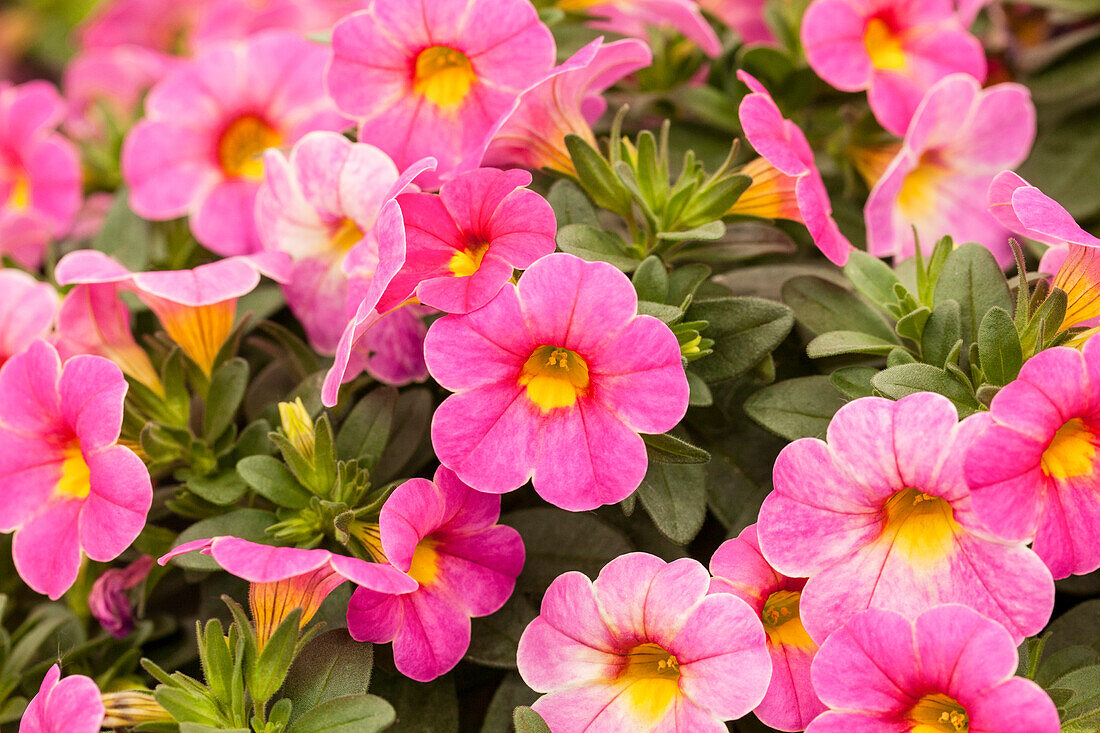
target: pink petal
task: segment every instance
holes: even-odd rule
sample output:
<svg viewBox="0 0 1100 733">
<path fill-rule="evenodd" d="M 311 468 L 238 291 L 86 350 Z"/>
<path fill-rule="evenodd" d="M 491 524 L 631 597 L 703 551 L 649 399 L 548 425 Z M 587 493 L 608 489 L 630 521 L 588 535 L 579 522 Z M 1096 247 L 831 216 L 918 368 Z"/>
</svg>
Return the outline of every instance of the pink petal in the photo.
<svg viewBox="0 0 1100 733">
<path fill-rule="evenodd" d="M 1035 682 L 1019 677 L 1013 677 L 995 688 L 967 707 L 972 727 L 977 730 L 995 730 L 999 733 L 1058 733 L 1061 729 L 1057 710 L 1050 698 Z"/>
<path fill-rule="evenodd" d="M 811 671 L 814 687 L 824 703 L 831 708 L 883 713 L 901 713 L 912 705 L 913 694 L 919 684 L 919 665 L 911 623 L 903 616 L 893 612 L 874 609 L 861 613 L 827 639 L 818 651 Z"/>
<path fill-rule="evenodd" d="M 72 586 L 78 576 L 81 557 L 78 523 L 82 502 L 78 500 L 55 500 L 16 532 L 12 545 L 12 555 L 17 572 L 27 585 L 37 592 L 47 595 L 52 600 L 57 600 Z"/>
<path fill-rule="evenodd" d="M 437 592 L 430 588 L 422 588 L 414 593 L 398 597 L 404 605 L 404 619 L 395 636 L 393 643 L 394 661 L 399 672 L 416 681 L 427 682 L 452 669 L 461 659 L 469 647 L 471 630 L 469 617 L 456 607 L 449 594 Z"/>
<path fill-rule="evenodd" d="M 112 445 L 93 454 L 85 454 L 90 472 L 90 491 L 80 512 L 80 544 L 91 559 L 104 562 L 114 559 L 128 547 L 143 529 L 152 500 L 152 488 L 148 470 L 139 457 L 130 449 L 120 445 Z"/>
</svg>

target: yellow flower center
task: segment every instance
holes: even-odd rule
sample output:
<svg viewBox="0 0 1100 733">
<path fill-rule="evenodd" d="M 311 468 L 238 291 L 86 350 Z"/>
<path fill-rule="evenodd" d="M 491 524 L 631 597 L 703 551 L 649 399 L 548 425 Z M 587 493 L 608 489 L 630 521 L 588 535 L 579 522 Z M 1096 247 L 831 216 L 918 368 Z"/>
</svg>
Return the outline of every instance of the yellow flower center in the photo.
<svg viewBox="0 0 1100 733">
<path fill-rule="evenodd" d="M 924 219 L 931 214 L 937 205 L 936 192 L 936 187 L 941 178 L 946 174 L 946 170 L 941 166 L 929 161 L 922 159 L 918 166 L 906 176 L 898 195 L 898 205 L 904 216 L 911 221 Z"/>
<path fill-rule="evenodd" d="M 589 373 L 587 364 L 581 356 L 570 350 L 549 345 L 544 345 L 536 348 L 523 366 L 519 379 L 519 383 L 526 386 L 527 396 L 545 414 L 556 408 L 572 407 L 579 394 L 587 390 L 589 383 Z"/>
<path fill-rule="evenodd" d="M 762 614 L 762 622 L 769 639 L 773 645 L 788 645 L 816 649 L 816 645 L 805 630 L 799 615 L 800 591 L 776 591 L 767 598 Z"/>
<path fill-rule="evenodd" d="M 355 222 L 349 219 L 345 219 L 335 230 L 330 240 L 330 247 L 334 251 L 342 254 L 348 251 L 363 239 L 364 234 Z"/>
<path fill-rule="evenodd" d="M 221 167 L 227 176 L 260 179 L 263 175 L 262 151 L 277 146 L 282 142 L 282 135 L 258 116 L 248 115 L 235 120 L 224 130 L 218 144 L 218 156 Z"/>
<path fill-rule="evenodd" d="M 90 492 L 90 470 L 85 460 L 78 444 L 71 447 L 67 448 L 64 453 L 61 476 L 56 487 L 56 496 L 65 499 L 85 499 Z"/>
<path fill-rule="evenodd" d="M 869 187 L 873 187 L 883 175 L 890 164 L 900 151 L 901 143 L 890 143 L 890 144 L 870 146 L 850 146 L 846 152 L 858 172 L 865 181 Z"/>
<path fill-rule="evenodd" d="M 934 563 L 948 555 L 953 550 L 955 533 L 961 529 L 955 519 L 951 505 L 944 499 L 924 493 L 914 488 L 905 488 L 892 495 L 887 501 L 883 510 L 885 520 L 881 540 L 891 544 L 891 551 L 901 552 L 914 564 L 919 562 Z"/>
<path fill-rule="evenodd" d="M 935 693 L 921 698 L 909 713 L 909 718 L 915 725 L 910 729 L 910 733 L 967 733 L 969 729 L 969 719 L 965 710 L 959 703 L 949 696 L 939 693 Z"/>
<path fill-rule="evenodd" d="M 867 24 L 864 36 L 864 43 L 871 60 L 872 65 L 880 69 L 900 69 L 906 65 L 906 57 L 900 40 L 891 30 L 887 23 L 880 19 L 874 17 Z"/>
<path fill-rule="evenodd" d="M 417 545 L 414 551 L 408 575 L 418 582 L 422 586 L 430 585 L 437 575 L 439 570 L 439 555 L 435 548 L 437 543 L 429 538 L 424 538 Z"/>
<path fill-rule="evenodd" d="M 419 53 L 416 59 L 413 86 L 415 92 L 423 95 L 440 108 L 450 109 L 458 106 L 465 98 L 477 78 L 470 61 L 462 52 L 446 46 L 432 46 Z"/>
<path fill-rule="evenodd" d="M 761 157 L 752 160 L 741 168 L 740 173 L 752 177 L 752 182 L 731 208 L 728 214 L 753 216 L 770 219 L 784 219 L 802 221 L 795 192 L 796 179 L 781 172 Z"/>
<path fill-rule="evenodd" d="M 1041 467 L 1044 474 L 1053 478 L 1060 479 L 1070 478 L 1092 473 L 1096 451 L 1095 436 L 1080 419 L 1074 418 L 1065 423 L 1057 432 L 1041 458 Z"/>
<path fill-rule="evenodd" d="M 458 251 L 451 257 L 449 264 L 449 268 L 455 277 L 465 277 L 470 276 L 477 272 L 480 267 L 485 254 L 488 248 L 488 243 L 476 245 L 469 249 Z"/>
<path fill-rule="evenodd" d="M 27 208 L 30 204 L 31 198 L 30 183 L 27 177 L 20 172 L 16 172 L 8 199 L 7 203 L 9 207 L 19 210 Z"/>
<path fill-rule="evenodd" d="M 679 693 L 680 670 L 677 658 L 655 643 L 643 643 L 631 649 L 625 657 L 625 663 L 618 680 L 628 685 L 624 693 L 629 697 L 634 715 L 641 720 L 655 722 L 664 717 Z"/>
</svg>

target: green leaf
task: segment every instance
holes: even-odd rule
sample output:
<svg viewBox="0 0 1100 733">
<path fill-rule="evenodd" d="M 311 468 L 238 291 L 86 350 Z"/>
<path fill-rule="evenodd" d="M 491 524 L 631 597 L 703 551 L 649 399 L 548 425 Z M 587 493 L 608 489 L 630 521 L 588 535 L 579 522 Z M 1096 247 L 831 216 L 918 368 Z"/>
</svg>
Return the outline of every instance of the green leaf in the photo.
<svg viewBox="0 0 1100 733">
<path fill-rule="evenodd" d="M 597 206 L 601 207 L 624 216 L 630 215 L 632 203 L 631 194 L 613 171 L 607 160 L 593 147 L 577 135 L 571 134 L 565 137 L 565 142 L 581 185 Z"/>
<path fill-rule="evenodd" d="M 710 453 L 703 449 L 670 434 L 643 434 L 642 438 L 646 445 L 647 453 L 651 463 L 674 464 L 703 464 L 710 460 Z"/>
<path fill-rule="evenodd" d="M 556 239 L 559 249 L 590 262 L 600 261 L 609 263 L 626 272 L 632 272 L 640 262 L 626 254 L 626 245 L 619 236 L 595 227 L 583 224 L 572 224 L 559 229 Z"/>
<path fill-rule="evenodd" d="M 126 188 L 120 188 L 116 192 L 111 206 L 96 237 L 91 244 L 91 248 L 106 253 L 132 271 L 139 272 L 148 269 L 151 256 L 156 253 L 156 247 L 150 244 L 163 244 L 154 237 L 153 229 L 150 223 L 133 212 L 128 205 L 129 193 Z"/>
<path fill-rule="evenodd" d="M 360 465 L 370 470 L 376 465 L 385 447 L 392 426 L 399 392 L 395 387 L 383 386 L 372 391 L 356 404 L 342 425 L 335 444 L 337 455 L 344 460 L 358 460 Z"/>
<path fill-rule="evenodd" d="M 302 509 L 309 505 L 311 494 L 303 488 L 297 479 L 284 463 L 273 457 L 264 455 L 245 457 L 237 465 L 237 471 L 241 478 L 255 491 L 279 506 L 294 509 Z"/>
<path fill-rule="evenodd" d="M 386 730 L 394 723 L 396 715 L 393 706 L 383 698 L 373 695 L 364 694 L 339 697 L 327 701 L 307 711 L 287 729 L 287 733 L 371 733 Z"/>
<path fill-rule="evenodd" d="M 738 297 L 694 302 L 685 316 L 689 320 L 706 320 L 709 324 L 703 335 L 716 341 L 711 355 L 692 363 L 691 369 L 708 383 L 732 379 L 746 372 L 768 355 L 784 340 L 793 326 L 793 314 L 786 306 L 763 298 Z"/>
<path fill-rule="evenodd" d="M 924 327 L 921 342 L 922 361 L 943 368 L 952 352 L 959 343 L 961 336 L 961 320 L 959 303 L 953 299 L 937 303 Z"/>
<path fill-rule="evenodd" d="M 637 268 L 633 275 L 632 280 L 640 301 L 650 301 L 654 303 L 664 304 L 668 295 L 669 285 L 668 273 L 662 261 L 654 255 L 649 255 Z"/>
<path fill-rule="evenodd" d="M 458 705 L 453 675 L 445 675 L 428 683 L 418 683 L 399 674 L 388 665 L 379 664 L 375 669 L 372 680 L 372 691 L 392 704 L 397 717 L 391 728 L 387 729 L 391 733 L 457 733 L 459 728 Z"/>
<path fill-rule="evenodd" d="M 203 422 L 203 434 L 207 443 L 213 443 L 233 422 L 248 384 L 249 372 L 249 365 L 243 358 L 235 357 L 225 362 L 214 374 L 212 378 L 205 406 Z"/>
<path fill-rule="evenodd" d="M 431 454 L 429 431 L 433 410 L 432 393 L 424 387 L 416 387 L 403 390 L 399 395 L 394 410 L 394 418 L 386 445 L 372 473 L 372 481 L 377 487 L 401 476 L 410 475 L 419 465 L 417 458 L 426 451 L 429 458 Z"/>
<path fill-rule="evenodd" d="M 1100 167 L 1094 163 L 1100 155 L 1100 136 L 1096 136 L 1096 120 L 1097 110 L 1093 108 L 1076 114 L 1055 124 L 1045 125 L 1039 132 L 1029 158 L 1020 168 L 1020 175 L 1062 205 L 1078 220 L 1083 220 L 1100 212 L 1100 198 L 1094 194 L 1100 187 Z"/>
<path fill-rule="evenodd" d="M 241 498 L 249 487 L 236 472 L 229 471 L 212 477 L 198 477 L 190 478 L 187 482 L 187 488 L 203 499 L 219 506 L 227 506 L 233 504 Z"/>
<path fill-rule="evenodd" d="M 554 210 L 558 228 L 573 224 L 583 224 L 599 228 L 599 221 L 591 202 L 581 189 L 569 179 L 560 179 L 552 185 L 547 195 L 547 200 Z"/>
<path fill-rule="evenodd" d="M 267 702 L 282 686 L 294 658 L 299 635 L 302 608 L 294 608 L 282 620 L 260 652 L 256 664 L 249 666 L 246 672 L 246 685 L 249 692 L 256 701 Z"/>
<path fill-rule="evenodd" d="M 1014 321 L 1006 310 L 999 308 L 994 308 L 989 310 L 981 322 L 978 334 L 978 344 L 981 369 L 989 383 L 999 386 L 1004 386 L 1016 378 L 1023 363 L 1022 349 Z"/>
<path fill-rule="evenodd" d="M 641 315 L 647 315 L 655 317 L 667 324 L 672 323 L 679 319 L 683 316 L 683 311 L 677 306 L 640 300 L 638 304 L 638 313 Z"/>
<path fill-rule="evenodd" d="M 889 367 L 872 378 L 872 383 L 877 390 L 889 398 L 896 400 L 917 392 L 936 392 L 949 398 L 956 406 L 961 417 L 965 417 L 979 410 L 980 405 L 972 392 L 943 369 L 929 364 L 914 363 Z"/>
<path fill-rule="evenodd" d="M 673 269 L 668 278 L 668 291 L 665 302 L 683 307 L 689 297 L 694 297 L 695 293 L 711 274 L 711 270 L 707 265 L 697 263 L 679 266 Z"/>
<path fill-rule="evenodd" d="M 1013 303 L 1006 279 L 996 260 L 988 249 L 976 243 L 968 243 L 958 247 L 948 256 L 935 287 L 933 302 L 937 305 L 947 300 L 954 300 L 959 304 L 960 312 L 961 337 L 963 341 L 962 353 L 965 359 L 972 343 L 976 341 L 978 328 L 982 319 L 991 308 L 999 307 L 1008 312 L 1012 311 Z"/>
<path fill-rule="evenodd" d="M 470 646 L 465 658 L 485 666 L 506 669 L 517 669 L 516 658 L 519 640 L 526 627 L 539 614 L 539 609 L 529 601 L 525 593 L 514 593 L 501 609 L 486 617 L 472 619 L 472 633 Z"/>
<path fill-rule="evenodd" d="M 721 220 L 715 220 L 690 229 L 681 231 L 660 232 L 656 235 L 659 240 L 670 241 L 715 241 L 720 239 L 726 234 L 726 226 Z"/>
<path fill-rule="evenodd" d="M 833 331 L 817 336 L 807 345 L 806 352 L 810 358 L 820 358 L 848 354 L 862 354 L 885 355 L 898 346 L 896 341 L 888 341 L 865 333 L 853 331 Z"/>
<path fill-rule="evenodd" d="M 674 542 L 683 545 L 691 541 L 701 529 L 706 513 L 706 470 L 702 465 L 668 464 L 651 462 L 637 492 L 638 498 L 660 532 Z"/>
<path fill-rule="evenodd" d="M 490 702 L 481 728 L 479 733 L 513 733 L 513 713 L 517 706 L 530 706 L 540 696 L 531 690 L 517 673 L 509 673 L 497 688 Z"/>
<path fill-rule="evenodd" d="M 1073 645 L 1093 646 L 1100 642 L 1100 599 L 1093 599 L 1079 603 L 1050 623 L 1047 629 L 1050 635 L 1045 649 L 1047 653 L 1052 653 Z"/>
<path fill-rule="evenodd" d="M 763 427 L 778 435 L 789 440 L 805 437 L 824 437 L 826 429 L 832 417 L 846 401 L 827 376 L 816 375 L 783 381 L 764 388 L 751 395 L 744 403 L 745 413 Z"/>
<path fill-rule="evenodd" d="M 265 529 L 278 521 L 273 513 L 259 509 L 243 508 L 221 515 L 202 520 L 193 524 L 181 533 L 173 546 L 178 546 L 193 540 L 227 535 L 264 544 L 274 544 L 274 539 L 265 534 Z M 211 571 L 221 569 L 218 564 L 212 557 L 196 552 L 174 557 L 173 564 L 189 570 L 204 570 Z"/>
<path fill-rule="evenodd" d="M 517 591 L 543 592 L 556 577 L 571 570 L 576 570 L 594 578 L 608 561 L 635 549 L 624 534 L 589 514 L 574 513 L 552 508 L 539 507 L 511 512 L 501 517 L 501 522 L 516 529 L 522 537 L 527 553 L 524 569 L 517 582 Z"/>
<path fill-rule="evenodd" d="M 879 370 L 871 367 L 853 366 L 839 369 L 829 375 L 831 384 L 842 394 L 850 400 L 873 395 L 874 391 L 871 380 Z"/>
<path fill-rule="evenodd" d="M 551 729 L 538 713 L 529 707 L 521 706 L 515 709 L 514 714 L 514 724 L 516 729 L 516 733 L 552 733 Z"/>
<path fill-rule="evenodd" d="M 283 695 L 293 702 L 291 721 L 295 720 L 320 704 L 340 697 L 366 694 L 369 685 L 373 663 L 373 646 L 368 643 L 356 642 L 345 629 L 332 629 L 311 640 L 296 657 L 286 679 Z"/>
<path fill-rule="evenodd" d="M 855 294 L 833 283 L 818 277 L 806 275 L 792 278 L 783 284 L 781 294 L 783 302 L 790 307 L 799 323 L 815 334 L 822 334 L 834 331 L 853 331 L 871 335 L 896 344 L 900 343 L 893 330 L 882 314 L 867 304 Z"/>
<path fill-rule="evenodd" d="M 883 308 L 896 303 L 895 286 L 901 284 L 896 274 L 885 262 L 871 255 L 857 250 L 852 252 L 844 269 L 844 274 L 852 283 L 856 290 L 873 303 Z"/>
</svg>

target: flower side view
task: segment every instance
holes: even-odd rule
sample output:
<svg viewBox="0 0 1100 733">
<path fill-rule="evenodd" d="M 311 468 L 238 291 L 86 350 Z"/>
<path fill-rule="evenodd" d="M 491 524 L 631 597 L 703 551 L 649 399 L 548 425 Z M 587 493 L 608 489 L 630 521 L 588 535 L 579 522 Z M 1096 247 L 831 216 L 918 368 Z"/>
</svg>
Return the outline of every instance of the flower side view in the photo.
<svg viewBox="0 0 1100 733">
<path fill-rule="evenodd" d="M 809 578 L 800 598 L 801 617 L 810 637 L 819 643 L 863 608 L 882 608 L 914 616 L 939 603 L 962 603 L 1003 624 L 1017 641 L 1041 631 L 1053 609 L 1053 579 L 1039 557 L 1021 541 L 1001 541 L 990 536 L 974 510 L 963 472 L 964 454 L 981 425 L 972 419 L 959 422 L 954 404 L 941 395 L 921 391 L 895 402 L 875 397 L 860 398 L 841 407 L 829 424 L 826 442 L 813 438 L 798 439 L 779 454 L 773 472 L 774 489 L 761 506 L 758 523 L 759 547 L 772 566 L 785 575 Z"/>
<path fill-rule="evenodd" d="M 59 299 L 56 291 L 51 285 L 37 281 L 31 276 L 18 269 L 0 269 L 0 365 L 10 358 L 24 351 L 37 339 L 47 337 L 53 328 L 59 305 Z"/>
<path fill-rule="evenodd" d="M 725 721 L 745 715 L 763 699 L 772 669 L 760 620 L 746 602 L 730 593 L 707 594 L 710 578 L 703 565 L 687 557 L 670 563 L 645 553 L 631 553 L 614 559 L 603 568 L 595 582 L 575 570 L 555 578 L 543 598 L 540 614 L 528 625 L 520 639 L 517 660 L 520 674 L 531 689 L 544 694 L 532 706 L 556 733 L 616 733 L 622 731 L 667 731 L 679 733 L 715 733 L 726 731 Z"/>
<path fill-rule="evenodd" d="M 1002 626 L 967 607 L 953 604 L 930 608 L 911 621 L 898 613 L 877 609 L 862 611 L 824 642 L 813 663 L 812 677 L 816 690 L 830 709 L 811 722 L 805 733 L 894 733 L 907 730 L 916 733 L 1057 733 L 1061 728 L 1055 704 L 1035 682 L 1015 675 L 1018 660 L 1015 642 Z"/>
<path fill-rule="evenodd" d="M 31 588 L 56 600 L 76 581 L 83 553 L 95 561 L 106 562 L 120 555 L 141 532 L 153 498 L 149 473 L 137 454 L 117 442 L 121 429 L 127 384 L 118 366 L 98 356 L 76 356 L 63 364 L 52 346 L 41 339 L 0 367 L 0 532 L 15 532 L 12 552 L 17 572 Z"/>
<path fill-rule="evenodd" d="M 774 44 L 776 38 L 764 18 L 765 3 L 760 0 L 699 0 L 700 7 L 713 15 L 737 33 L 745 44 Z"/>
<path fill-rule="evenodd" d="M 556 6 L 564 10 L 581 11 L 593 17 L 586 25 L 599 30 L 647 39 L 649 27 L 671 28 L 690 40 L 709 56 L 716 57 L 722 53 L 721 42 L 700 11 L 700 6 L 693 0 L 558 0 Z"/>
<path fill-rule="evenodd" d="M 662 433 L 674 427 L 687 411 L 688 387 L 675 334 L 655 317 L 637 315 L 637 293 L 622 272 L 603 262 L 588 263 L 570 254 L 556 253 L 540 259 L 525 272 L 518 285 L 506 285 L 485 307 L 465 315 L 447 315 L 431 325 L 425 344 L 425 357 L 432 376 L 445 388 L 455 392 L 438 408 L 432 421 L 431 440 L 441 462 L 478 491 L 504 494 L 532 479 L 535 489 L 547 502 L 577 512 L 622 500 L 637 488 L 647 469 L 646 449 L 639 433 Z"/>
<path fill-rule="evenodd" d="M 55 663 L 47 672 L 37 693 L 27 706 L 19 725 L 19 733 L 98 733 L 107 713 L 98 688 L 91 678 L 81 675 L 71 675 L 62 680 L 59 666 Z"/>
</svg>

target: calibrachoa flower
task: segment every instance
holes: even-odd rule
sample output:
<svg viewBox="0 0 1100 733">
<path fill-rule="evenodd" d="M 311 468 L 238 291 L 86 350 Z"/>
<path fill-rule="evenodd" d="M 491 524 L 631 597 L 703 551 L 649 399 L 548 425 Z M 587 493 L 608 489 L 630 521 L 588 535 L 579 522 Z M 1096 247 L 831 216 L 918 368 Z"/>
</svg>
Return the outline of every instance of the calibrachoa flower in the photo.
<svg viewBox="0 0 1100 733">
<path fill-rule="evenodd" d="M 721 42 L 693 0 L 558 0 L 556 6 L 561 9 L 581 11 L 593 17 L 588 23 L 592 28 L 647 39 L 647 27 L 651 26 L 672 28 L 696 44 L 709 56 L 716 57 L 722 53 Z"/>
<path fill-rule="evenodd" d="M 423 318 L 434 310 L 411 304 L 393 310 L 381 316 L 355 344 L 349 356 L 345 377 L 349 379 L 365 372 L 378 381 L 392 385 L 402 385 L 426 380 L 429 375 L 424 358 L 424 343 L 427 331 Z"/>
<path fill-rule="evenodd" d="M 414 295 L 422 304 L 450 313 L 466 313 L 481 307 L 496 295 L 517 269 L 525 269 L 538 259 L 554 251 L 556 226 L 554 211 L 542 196 L 525 188 L 533 180 L 527 171 L 483 168 L 461 174 L 443 185 L 438 194 L 406 193 L 398 198 L 405 224 L 406 240 L 406 263 L 393 279 L 379 305 L 380 310 L 387 310 Z"/>
<path fill-rule="evenodd" d="M 764 631 L 755 612 L 744 601 L 729 593 L 707 594 L 710 577 L 703 565 L 687 557 L 670 563 L 645 553 L 630 553 L 608 563 L 594 582 L 579 572 L 568 572 L 555 579 L 543 597 L 540 613 L 523 632 L 517 654 L 518 670 L 529 687 L 544 694 L 532 706 L 556 733 L 615 733 L 622 731 L 726 732 L 724 721 L 744 716 L 760 702 L 767 688 L 771 670 Z"/>
<path fill-rule="evenodd" d="M 596 148 L 596 138 L 590 126 L 605 112 L 607 104 L 601 93 L 625 76 L 652 63 L 652 53 L 647 44 L 634 38 L 604 44 L 601 39 L 595 39 L 518 96 L 510 111 L 501 116 L 496 126 L 483 142 L 487 149 L 477 151 L 470 160 L 500 167 L 516 165 L 535 170 L 546 168 L 570 175 L 576 174 L 564 141 L 567 135 L 576 134 Z"/>
<path fill-rule="evenodd" d="M 502 493 L 515 489 L 532 479 L 536 491 L 549 502 L 569 510 L 586 510 L 622 500 L 638 487 L 648 467 L 645 446 L 638 433 L 662 433 L 674 427 L 687 411 L 688 387 L 676 338 L 667 326 L 651 316 L 637 316 L 637 294 L 624 273 L 605 263 L 590 262 L 560 252 L 540 259 L 525 272 L 517 287 L 507 283 L 489 304 L 468 314 L 443 316 L 430 327 L 425 344 L 425 357 L 432 376 L 445 388 L 458 393 L 447 398 L 433 415 L 432 442 L 440 461 L 479 491 Z"/>
<path fill-rule="evenodd" d="M 70 142 L 54 131 L 66 111 L 64 103 L 54 87 L 47 82 L 35 81 L 16 86 L 0 80 L 0 253 L 9 255 L 26 267 L 37 269 L 42 261 L 45 249 L 50 240 L 63 236 L 71 227 L 81 202 L 81 173 L 78 153 Z"/>
<path fill-rule="evenodd" d="M 915 111 L 928 89 L 941 79 L 954 73 L 966 73 L 978 83 L 985 80 L 987 71 L 985 55 L 981 43 L 964 28 L 957 17 L 952 0 L 930 0 L 920 3 L 909 0 L 813 0 L 802 19 L 801 36 L 808 63 L 821 78 L 839 90 L 852 92 L 867 90 L 872 112 L 885 129 L 899 136 L 905 132 Z"/>
<path fill-rule="evenodd" d="M 739 116 L 746 138 L 761 157 L 747 163 L 741 172 L 753 178 L 752 183 L 728 213 L 795 220 L 805 224 L 817 246 L 830 261 L 843 266 L 853 246 L 840 232 L 833 218 L 830 200 L 814 160 L 814 155 L 802 131 L 792 122 L 784 118 L 771 96 L 755 78 L 743 71 L 738 71 L 738 78 L 750 87 L 751 93 L 745 96 L 739 107 Z"/>
<path fill-rule="evenodd" d="M 131 272 L 105 254 L 95 250 L 78 250 L 63 257 L 55 269 L 55 278 L 60 285 L 116 283 L 134 292 L 157 316 L 168 335 L 208 374 L 222 345 L 232 330 L 238 298 L 254 289 L 259 283 L 261 274 L 280 282 L 287 280 L 290 264 L 289 257 L 283 253 L 273 252 L 223 259 L 188 270 L 170 271 Z M 114 334 L 107 344 L 108 349 L 124 344 L 125 338 L 119 333 L 121 314 L 111 302 L 100 310 L 91 302 L 89 308 L 100 332 L 107 328 Z"/>
<path fill-rule="evenodd" d="M 861 610 L 870 607 L 899 611 L 912 616 L 940 603 L 962 602 L 1004 625 L 1017 641 L 1042 629 L 1053 607 L 1053 580 L 1039 558 L 1023 543 L 992 540 L 973 510 L 963 471 L 964 454 L 981 425 L 972 419 L 959 423 L 954 405 L 941 395 L 922 391 L 895 402 L 868 396 L 843 405 L 829 424 L 826 442 L 813 438 L 799 439 L 782 450 L 773 469 L 774 489 L 761 506 L 757 528 L 761 550 L 772 566 L 785 575 L 809 578 L 800 598 L 801 617 L 810 637 L 819 642 Z"/>
<path fill-rule="evenodd" d="M 123 568 L 110 568 L 96 579 L 88 596 L 88 606 L 91 613 L 104 629 L 117 638 L 124 638 L 134 629 L 134 621 L 131 600 L 127 592 L 143 582 L 152 568 L 154 563 L 150 556 L 142 555 L 139 559 Z"/>
<path fill-rule="evenodd" d="M 940 237 L 951 234 L 958 242 L 975 241 L 987 246 L 1002 262 L 1012 261 L 1007 242 L 1007 231 L 987 212 L 985 204 L 990 183 L 998 172 L 1019 165 L 1028 155 L 1035 133 L 1035 110 L 1026 87 L 1010 82 L 983 89 L 973 77 L 956 73 L 937 83 L 919 105 L 898 152 L 883 171 L 866 170 L 867 182 L 874 185 L 865 208 L 869 252 L 878 256 L 910 256 L 914 250 L 914 228 L 923 248 L 930 251 Z"/>
<path fill-rule="evenodd" d="M 171 0 L 111 0 L 100 4 L 78 32 L 81 46 L 86 49 L 125 46 L 139 46 L 166 54 L 178 54 L 189 55 L 192 51 L 192 36 L 211 0 L 190 0 L 186 2 Z"/>
<path fill-rule="evenodd" d="M 0 365 L 13 356 L 24 351 L 37 339 L 47 337 L 53 326 L 59 302 L 57 292 L 51 285 L 38 281 L 26 273 L 16 269 L 0 269 Z"/>
<path fill-rule="evenodd" d="M 164 220 L 190 215 L 191 229 L 200 243 L 221 255 L 245 254 L 261 249 L 254 221 L 255 198 L 263 172 L 263 150 L 293 143 L 312 130 L 341 130 L 348 124 L 325 95 L 321 78 L 328 54 L 324 47 L 287 32 L 269 31 L 243 41 L 214 44 L 189 63 L 181 65 L 153 87 L 145 102 L 146 117 L 125 137 L 121 161 L 123 177 L 130 187 L 130 202 L 135 212 L 147 219 Z"/>
<path fill-rule="evenodd" d="M 510 108 L 518 94 L 546 74 L 554 64 L 555 42 L 529 0 L 375 0 L 368 10 L 350 15 L 335 26 L 332 41 L 333 58 L 325 81 L 340 110 L 360 121 L 359 140 L 379 146 L 402 168 L 430 154 L 439 160 L 439 174 L 448 173 L 481 144 L 499 116 Z"/>
<path fill-rule="evenodd" d="M 823 701 L 832 709 L 812 721 L 806 733 L 898 733 L 905 730 L 915 733 L 1057 733 L 1060 729 L 1059 717 L 1053 702 L 1035 682 L 1015 675 L 1018 659 L 1015 642 L 1002 626 L 969 608 L 952 604 L 929 609 L 910 621 L 900 614 L 878 609 L 864 610 L 824 642 L 813 664 L 812 680 Z"/>
<path fill-rule="evenodd" d="M 965 470 L 976 514 L 992 533 L 1007 539 L 1026 541 L 1034 537 L 1034 549 L 1057 578 L 1087 573 L 1100 567 L 1100 464 L 1097 460 L 1100 430 L 1100 341 L 1090 338 L 1080 351 L 1063 347 L 1042 351 L 1025 363 L 1017 378 L 995 395 L 988 414 L 979 415 L 983 428 L 967 452 Z"/>
<path fill-rule="evenodd" d="M 380 643 L 393 642 L 394 663 L 401 673 L 417 681 L 429 681 L 453 668 L 469 648 L 472 617 L 486 616 L 498 610 L 510 596 L 525 559 L 524 545 L 516 529 L 497 524 L 501 499 L 474 491 L 444 466 L 439 468 L 432 481 L 416 478 L 403 483 L 388 498 L 375 525 L 353 522 L 349 530 L 378 560 L 387 560 L 420 584 L 413 593 L 399 594 L 366 587 L 356 588 L 348 607 L 348 630 L 356 640 Z"/>
<path fill-rule="evenodd" d="M 77 580 L 82 551 L 95 561 L 111 561 L 127 548 L 143 528 L 153 495 L 146 465 L 129 448 L 116 444 L 121 430 L 127 384 L 118 366 L 98 356 L 76 356 L 62 364 L 54 347 L 41 339 L 0 367 L 0 532 L 15 532 L 12 552 L 17 572 L 31 588 L 56 600 Z"/>
<path fill-rule="evenodd" d="M 196 551 L 210 556 L 226 571 L 250 583 L 249 602 L 260 646 L 264 645 L 281 622 L 296 608 L 304 609 L 299 623 L 304 627 L 312 618 L 326 597 L 337 587 L 345 581 L 386 593 L 401 594 L 416 590 L 418 584 L 404 573 L 387 563 L 377 563 L 332 553 L 326 550 L 268 546 L 229 536 L 194 540 L 177 546 L 157 561 L 163 566 L 174 557 Z"/>
<path fill-rule="evenodd" d="M 818 647 L 805 631 L 799 613 L 800 596 L 807 579 L 787 577 L 774 570 L 760 552 L 757 537 L 756 525 L 750 525 L 736 538 L 724 542 L 713 555 L 709 568 L 714 577 L 710 586 L 710 593 L 732 593 L 747 602 L 762 620 L 772 663 L 771 681 L 764 700 L 753 710 L 759 719 L 770 727 L 786 731 L 801 731 L 825 708 L 814 691 L 810 677 L 811 664 Z"/>
<path fill-rule="evenodd" d="M 108 132 L 114 130 L 127 131 L 141 115 L 141 104 L 144 96 L 155 83 L 165 76 L 175 63 L 170 57 L 142 46 L 127 45 L 90 49 L 77 55 L 64 69 L 62 88 L 68 106 L 65 130 L 76 139 L 108 142 Z"/>
<path fill-rule="evenodd" d="M 81 675 L 71 675 L 62 680 L 59 666 L 54 664 L 47 672 L 37 693 L 27 706 L 19 725 L 19 733 L 99 733 L 105 717 L 105 707 L 98 688 L 91 678 Z"/>
<path fill-rule="evenodd" d="M 761 0 L 699 0 L 700 7 L 712 14 L 737 33 L 745 44 L 766 43 L 775 43 L 774 35 L 764 19 L 765 2 Z"/>
</svg>

